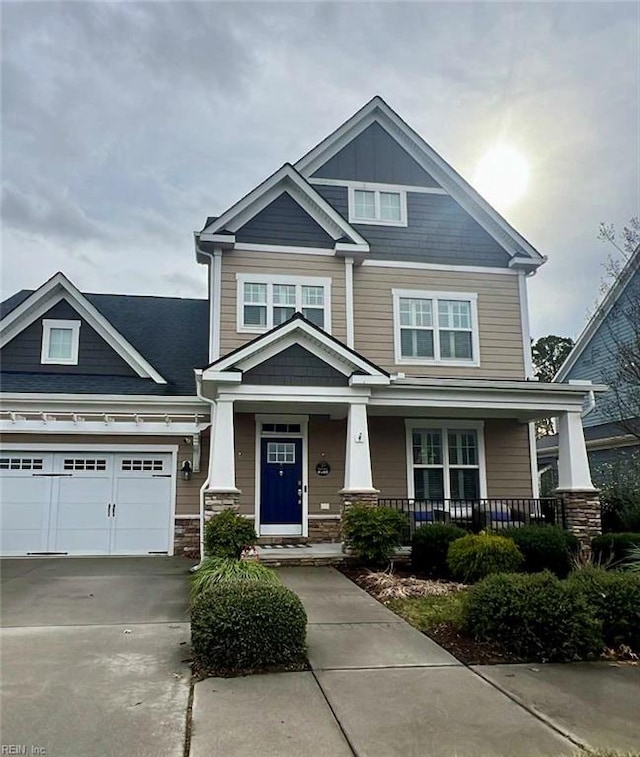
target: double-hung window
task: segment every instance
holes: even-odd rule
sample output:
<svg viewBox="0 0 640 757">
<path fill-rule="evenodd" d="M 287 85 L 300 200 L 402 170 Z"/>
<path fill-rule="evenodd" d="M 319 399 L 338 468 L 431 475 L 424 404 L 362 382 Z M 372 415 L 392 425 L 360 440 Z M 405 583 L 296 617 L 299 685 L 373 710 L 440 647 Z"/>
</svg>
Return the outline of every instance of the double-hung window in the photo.
<svg viewBox="0 0 640 757">
<path fill-rule="evenodd" d="M 407 214 L 406 191 L 402 190 L 371 188 L 367 184 L 361 187 L 349 186 L 349 221 L 354 223 L 401 226 L 407 226 Z"/>
<path fill-rule="evenodd" d="M 330 333 L 330 279 L 311 277 L 292 277 L 276 275 L 267 276 L 247 274 L 237 274 L 238 318 L 237 331 L 258 333 L 268 330 L 285 322 L 298 312 L 313 323 Z"/>
<path fill-rule="evenodd" d="M 43 319 L 42 323 L 43 329 L 41 351 L 41 364 L 78 365 L 80 321 L 71 320 Z"/>
<path fill-rule="evenodd" d="M 432 292 L 409 290 L 393 290 L 394 313 L 395 351 L 396 363 L 479 366 L 479 357 L 477 307 L 477 296 L 471 293 Z"/>
<path fill-rule="evenodd" d="M 447 422 L 421 421 L 407 421 L 407 449 L 409 464 L 409 477 L 408 486 L 410 497 L 419 500 L 459 500 L 478 499 L 485 496 L 483 435 L 482 425 L 471 422 Z"/>
</svg>

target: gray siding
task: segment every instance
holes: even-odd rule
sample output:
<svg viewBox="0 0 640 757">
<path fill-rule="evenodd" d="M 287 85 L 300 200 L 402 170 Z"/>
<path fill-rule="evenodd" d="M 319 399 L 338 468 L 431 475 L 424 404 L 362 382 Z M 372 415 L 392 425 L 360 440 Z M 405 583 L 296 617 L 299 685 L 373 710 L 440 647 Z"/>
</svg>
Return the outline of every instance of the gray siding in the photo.
<svg viewBox="0 0 640 757">
<path fill-rule="evenodd" d="M 279 385 L 284 386 L 348 386 L 348 378 L 344 375 L 304 348 L 299 345 L 293 345 L 285 350 L 245 373 L 243 377 L 243 384 Z"/>
<path fill-rule="evenodd" d="M 1 350 L 0 357 L 3 371 L 8 371 L 50 374 L 94 374 L 118 376 L 138 376 L 135 372 L 98 334 L 77 312 L 69 303 L 63 300 L 19 334 Z M 43 328 L 42 319 L 80 320 L 78 365 L 69 365 L 41 364 L 41 353 Z"/>
<path fill-rule="evenodd" d="M 257 244 L 278 244 L 330 248 L 334 247 L 334 239 L 322 229 L 294 199 L 288 193 L 284 192 L 261 211 L 235 233 L 237 242 Z"/>
<path fill-rule="evenodd" d="M 617 302 L 600 325 L 576 362 L 569 372 L 565 380 L 590 380 L 595 383 L 611 383 L 615 374 L 617 345 L 622 342 L 630 343 L 634 337 L 633 317 L 637 317 L 637 304 L 640 300 L 640 272 L 636 272 Z M 615 421 L 617 417 L 613 408 L 614 398 L 613 392 L 597 395 L 595 409 L 584 418 L 583 423 L 585 428 L 599 425 L 611 421 Z"/>
<path fill-rule="evenodd" d="M 388 133 L 379 123 L 373 123 L 362 132 L 314 173 L 313 177 L 358 181 L 435 187 L 440 186 Z"/>
<path fill-rule="evenodd" d="M 510 259 L 507 252 L 465 211 L 449 195 L 428 194 L 407 192 L 408 227 L 401 227 L 352 224 L 370 244 L 372 258 L 455 265 L 506 267 Z M 346 187 L 334 187 L 316 185 L 315 189 L 344 217 L 348 219 L 348 199 Z"/>
</svg>

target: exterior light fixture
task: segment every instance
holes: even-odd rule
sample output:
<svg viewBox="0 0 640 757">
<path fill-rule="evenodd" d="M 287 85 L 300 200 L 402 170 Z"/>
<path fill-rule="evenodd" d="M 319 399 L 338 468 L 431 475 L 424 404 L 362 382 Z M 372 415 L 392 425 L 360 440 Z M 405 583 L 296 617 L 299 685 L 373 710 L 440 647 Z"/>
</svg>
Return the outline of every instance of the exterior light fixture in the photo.
<svg viewBox="0 0 640 757">
<path fill-rule="evenodd" d="M 192 467 L 191 463 L 186 459 L 182 464 L 181 469 L 180 469 L 184 480 L 190 480 L 192 472 Z"/>
</svg>

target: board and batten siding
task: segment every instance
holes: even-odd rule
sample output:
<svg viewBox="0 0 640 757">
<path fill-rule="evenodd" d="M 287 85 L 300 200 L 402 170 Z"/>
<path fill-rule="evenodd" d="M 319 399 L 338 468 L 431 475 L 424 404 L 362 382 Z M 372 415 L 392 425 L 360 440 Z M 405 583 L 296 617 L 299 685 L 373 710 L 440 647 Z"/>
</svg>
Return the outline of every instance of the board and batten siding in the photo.
<svg viewBox="0 0 640 757">
<path fill-rule="evenodd" d="M 450 271 L 361 266 L 354 269 L 354 315 L 355 349 L 376 364 L 391 372 L 403 372 L 408 376 L 510 379 L 523 379 L 525 375 L 520 303 L 517 275 Z M 479 331 L 480 363 L 479 367 L 396 364 L 394 350 L 393 289 L 472 293 L 477 293 Z"/>
<path fill-rule="evenodd" d="M 193 446 L 184 442 L 184 437 L 133 435 L 83 435 L 15 434 L 4 434 L 0 440 L 4 449 L 19 449 L 24 444 L 36 445 L 45 444 L 77 445 L 77 453 L 83 453 L 87 445 L 118 445 L 126 449 L 127 445 L 143 446 L 151 448 L 145 454 L 153 454 L 153 445 L 178 445 L 176 480 L 176 516 L 199 515 L 200 509 L 199 492 L 207 477 L 209 453 L 209 433 L 207 429 L 201 436 L 201 457 L 200 472 L 192 474 L 190 481 L 183 480 L 180 470 L 183 460 L 193 460 Z"/>
<path fill-rule="evenodd" d="M 343 342 L 346 338 L 345 267 L 344 260 L 329 256 L 289 253 L 235 251 L 223 256 L 220 317 L 220 354 L 224 355 L 254 339 L 257 333 L 237 333 L 237 283 L 236 274 L 250 274 L 272 276 L 282 274 L 284 284 L 291 277 L 305 276 L 331 278 L 331 334 Z"/>
</svg>

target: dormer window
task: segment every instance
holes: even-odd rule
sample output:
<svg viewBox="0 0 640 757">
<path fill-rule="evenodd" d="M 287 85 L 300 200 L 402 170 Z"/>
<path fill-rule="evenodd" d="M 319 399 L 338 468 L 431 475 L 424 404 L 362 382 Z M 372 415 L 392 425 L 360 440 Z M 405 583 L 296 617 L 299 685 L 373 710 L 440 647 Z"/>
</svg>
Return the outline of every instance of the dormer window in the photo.
<svg viewBox="0 0 640 757">
<path fill-rule="evenodd" d="M 41 364 L 78 365 L 80 321 L 70 320 L 45 319 L 42 321 L 43 327 L 41 358 Z"/>
<path fill-rule="evenodd" d="M 353 223 L 400 226 L 407 226 L 406 191 L 387 189 L 374 189 L 365 185 L 361 187 L 350 185 L 349 190 L 349 221 Z"/>
</svg>

